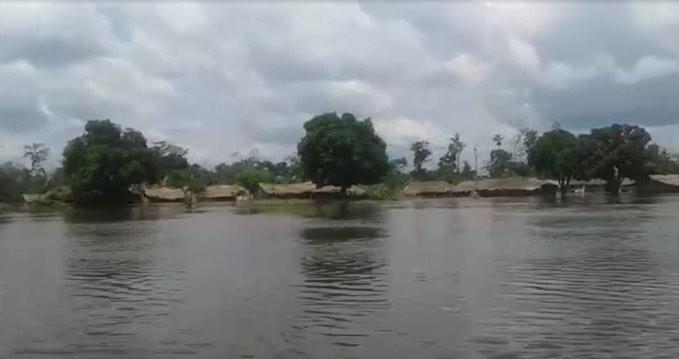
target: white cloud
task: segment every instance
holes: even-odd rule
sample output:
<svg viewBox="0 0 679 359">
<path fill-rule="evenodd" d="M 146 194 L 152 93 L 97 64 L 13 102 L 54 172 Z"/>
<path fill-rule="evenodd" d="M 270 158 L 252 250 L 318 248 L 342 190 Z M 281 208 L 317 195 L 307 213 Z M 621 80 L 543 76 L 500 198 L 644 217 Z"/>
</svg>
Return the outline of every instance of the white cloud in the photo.
<svg viewBox="0 0 679 359">
<path fill-rule="evenodd" d="M 478 60 L 474 56 L 464 53 L 455 57 L 446 63 L 445 65 L 452 74 L 461 80 L 472 83 L 478 83 L 484 80 L 490 70 L 490 65 Z"/>
<path fill-rule="evenodd" d="M 630 70 L 616 69 L 615 74 L 616 81 L 625 84 L 629 84 L 638 82 L 679 72 L 679 63 L 675 60 L 658 58 L 651 56 L 647 56 L 638 60 Z"/>
<path fill-rule="evenodd" d="M 527 42 L 516 37 L 511 37 L 508 41 L 509 50 L 513 60 L 520 66 L 530 71 L 537 72 L 541 64 L 540 58 L 534 46 Z"/>
</svg>

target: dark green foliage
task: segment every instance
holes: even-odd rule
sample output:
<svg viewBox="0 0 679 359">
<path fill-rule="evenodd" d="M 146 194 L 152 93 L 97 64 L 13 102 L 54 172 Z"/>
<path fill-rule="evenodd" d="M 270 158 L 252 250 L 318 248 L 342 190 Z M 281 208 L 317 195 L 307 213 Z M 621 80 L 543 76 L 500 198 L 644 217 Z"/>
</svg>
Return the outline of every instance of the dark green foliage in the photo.
<svg viewBox="0 0 679 359">
<path fill-rule="evenodd" d="M 355 184 L 377 184 L 389 170 L 388 159 L 386 152 L 386 144 L 375 132 L 370 118 L 359 122 L 352 114 L 345 113 L 341 117 L 334 113 L 327 113 L 316 116 L 304 124 L 305 135 L 298 144 L 298 151 L 304 176 L 312 180 L 317 186 L 332 185 L 340 187 L 344 190 Z"/>
<path fill-rule="evenodd" d="M 186 157 L 188 150 L 164 141 L 160 141 L 154 143 L 150 149 L 151 163 L 152 168 L 149 168 L 149 182 L 154 183 L 159 182 L 164 178 L 172 171 L 183 170 L 189 168 L 189 163 Z"/>
<path fill-rule="evenodd" d="M 188 169 L 177 169 L 169 171 L 165 178 L 167 186 L 175 188 L 179 188 L 194 193 L 199 193 L 204 191 L 206 186 L 204 181 L 196 177 L 192 170 L 187 168 Z"/>
<path fill-rule="evenodd" d="M 441 157 L 439 159 L 438 166 L 437 170 L 440 176 L 445 177 L 452 177 L 457 171 L 457 150 L 452 143 L 448 147 L 448 151 Z"/>
<path fill-rule="evenodd" d="M 460 178 L 463 180 L 471 180 L 476 178 L 476 173 L 472 168 L 470 164 L 466 161 L 464 161 L 461 172 L 460 173 Z"/>
<path fill-rule="evenodd" d="M 679 173 L 679 164 L 666 149 L 662 149 L 656 144 L 649 144 L 646 149 L 646 154 L 647 160 L 646 167 L 646 171 L 653 174 L 675 174 Z"/>
<path fill-rule="evenodd" d="M 555 129 L 547 132 L 537 139 L 528 154 L 528 163 L 535 168 L 538 175 L 558 181 L 562 194 L 566 194 L 571 180 L 576 174 L 578 167 L 578 139 L 571 133 L 561 129 Z"/>
<path fill-rule="evenodd" d="M 251 168 L 246 170 L 242 172 L 237 175 L 236 182 L 241 186 L 245 188 L 251 193 L 255 193 L 257 190 L 260 183 L 272 183 L 272 176 L 269 171 L 262 169 Z"/>
<path fill-rule="evenodd" d="M 615 124 L 605 127 L 591 130 L 590 134 L 580 136 L 579 140 L 582 151 L 578 159 L 582 167 L 581 175 L 586 178 L 599 178 L 605 180 L 607 184 L 607 190 L 617 194 L 623 179 L 629 178 L 641 183 L 647 181 L 651 169 L 646 165 L 649 161 L 647 146 L 651 140 L 650 134 L 643 127 L 623 124 Z"/>
<path fill-rule="evenodd" d="M 77 200 L 92 199 L 102 199 L 108 202 L 124 201 L 128 198 L 131 186 L 140 184 L 154 176 L 147 171 L 152 162 L 145 139 L 141 133 L 131 129 L 122 130 L 119 126 L 108 120 L 96 120 L 87 122 L 84 134 L 70 141 L 64 150 L 63 169 Z"/>
<path fill-rule="evenodd" d="M 256 158 L 248 158 L 229 164 L 221 163 L 215 167 L 215 178 L 217 183 L 228 184 L 234 184 L 238 182 L 237 179 L 239 174 L 255 169 L 267 172 L 271 182 L 280 183 L 290 183 L 302 180 L 301 165 L 297 156 L 293 154 L 284 161 L 274 163 L 266 160 L 262 161 Z"/>
<path fill-rule="evenodd" d="M 31 171 L 16 163 L 10 162 L 6 162 L 0 165 L 0 202 L 19 202 L 23 200 L 22 194 L 30 192 L 31 188 L 33 185 L 30 172 Z"/>
<path fill-rule="evenodd" d="M 490 156 L 490 162 L 487 167 L 490 178 L 507 177 L 513 175 L 511 171 L 510 164 L 512 159 L 512 155 L 507 151 L 503 149 L 499 148 L 498 149 L 492 150 Z"/>
<path fill-rule="evenodd" d="M 523 140 L 522 140 L 524 148 L 525 153 L 530 153 L 530 152 L 537 142 L 539 136 L 537 131 L 533 130 L 525 129 L 523 132 Z"/>
<path fill-rule="evenodd" d="M 429 147 L 429 141 L 419 141 L 411 144 L 411 150 L 413 153 L 413 164 L 414 168 L 411 174 L 411 178 L 418 180 L 426 180 L 430 177 L 425 168 L 423 168 L 424 163 L 428 161 L 432 153 Z"/>
</svg>

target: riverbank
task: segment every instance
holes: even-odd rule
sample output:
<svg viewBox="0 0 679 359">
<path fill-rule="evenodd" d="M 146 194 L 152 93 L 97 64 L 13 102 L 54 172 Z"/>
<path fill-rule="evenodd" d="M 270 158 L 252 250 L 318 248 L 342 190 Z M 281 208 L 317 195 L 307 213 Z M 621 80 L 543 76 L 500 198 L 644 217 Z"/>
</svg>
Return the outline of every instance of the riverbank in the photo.
<svg viewBox="0 0 679 359">
<path fill-rule="evenodd" d="M 345 201 L 370 200 L 382 201 L 416 198 L 469 197 L 528 197 L 532 196 L 551 197 L 556 196 L 558 186 L 554 181 L 525 177 L 510 177 L 512 178 L 482 179 L 475 181 L 463 181 L 455 184 L 443 181 L 428 181 L 424 182 L 412 181 L 403 186 L 389 186 L 381 184 L 367 186 L 361 185 L 351 187 L 343 197 L 339 188 L 332 186 L 318 188 L 312 183 L 275 184 L 261 183 L 255 192 L 251 193 L 242 187 L 235 185 L 214 185 L 206 187 L 204 191 L 196 195 L 185 189 L 156 186 L 144 188 L 131 198 L 139 198 L 127 204 L 150 202 L 165 202 L 188 203 L 192 206 L 205 202 L 232 202 L 246 205 L 253 201 L 262 204 L 272 203 L 291 204 L 309 201 L 328 201 L 341 200 Z M 23 195 L 25 203 L 13 204 L 0 204 L 0 211 L 15 210 L 20 207 L 48 208 L 70 206 L 73 199 L 70 190 L 61 186 L 42 195 Z M 637 187 L 632 180 L 623 181 L 623 192 L 631 192 L 658 194 L 679 192 L 679 175 L 652 175 L 649 182 Z M 603 193 L 605 182 L 598 180 L 590 181 L 572 181 L 570 190 L 573 196 L 587 196 L 593 193 Z M 103 206 L 96 202 L 95 206 Z"/>
</svg>

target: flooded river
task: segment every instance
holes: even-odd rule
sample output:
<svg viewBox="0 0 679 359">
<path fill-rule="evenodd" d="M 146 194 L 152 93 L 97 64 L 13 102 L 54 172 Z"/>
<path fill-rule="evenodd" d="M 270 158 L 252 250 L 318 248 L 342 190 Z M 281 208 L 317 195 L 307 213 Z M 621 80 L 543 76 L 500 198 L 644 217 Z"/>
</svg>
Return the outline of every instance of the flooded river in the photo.
<svg viewBox="0 0 679 359">
<path fill-rule="evenodd" d="M 455 199 L 373 203 L 259 205 L 248 207 L 210 204 L 188 212 L 179 206 L 165 205 L 109 211 L 68 211 L 57 213 L 0 215 L 0 358 L 589 358 L 679 358 L 679 196 L 613 200 L 603 198 L 573 199 L 568 203 L 551 203 L 538 199 Z"/>
</svg>

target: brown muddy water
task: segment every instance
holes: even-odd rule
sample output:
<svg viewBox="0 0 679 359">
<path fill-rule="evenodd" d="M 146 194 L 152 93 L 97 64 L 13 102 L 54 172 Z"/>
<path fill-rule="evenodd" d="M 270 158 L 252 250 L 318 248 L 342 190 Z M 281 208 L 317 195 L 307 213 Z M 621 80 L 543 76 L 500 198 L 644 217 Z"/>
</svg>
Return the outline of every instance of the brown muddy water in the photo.
<svg viewBox="0 0 679 359">
<path fill-rule="evenodd" d="M 679 196 L 609 200 L 603 198 L 573 199 L 568 203 L 552 203 L 539 199 L 448 199 L 382 203 L 286 204 L 244 207 L 211 204 L 188 212 L 179 206 L 165 205 L 109 211 L 69 211 L 58 213 L 0 215 L 0 358 L 679 358 Z"/>
</svg>

